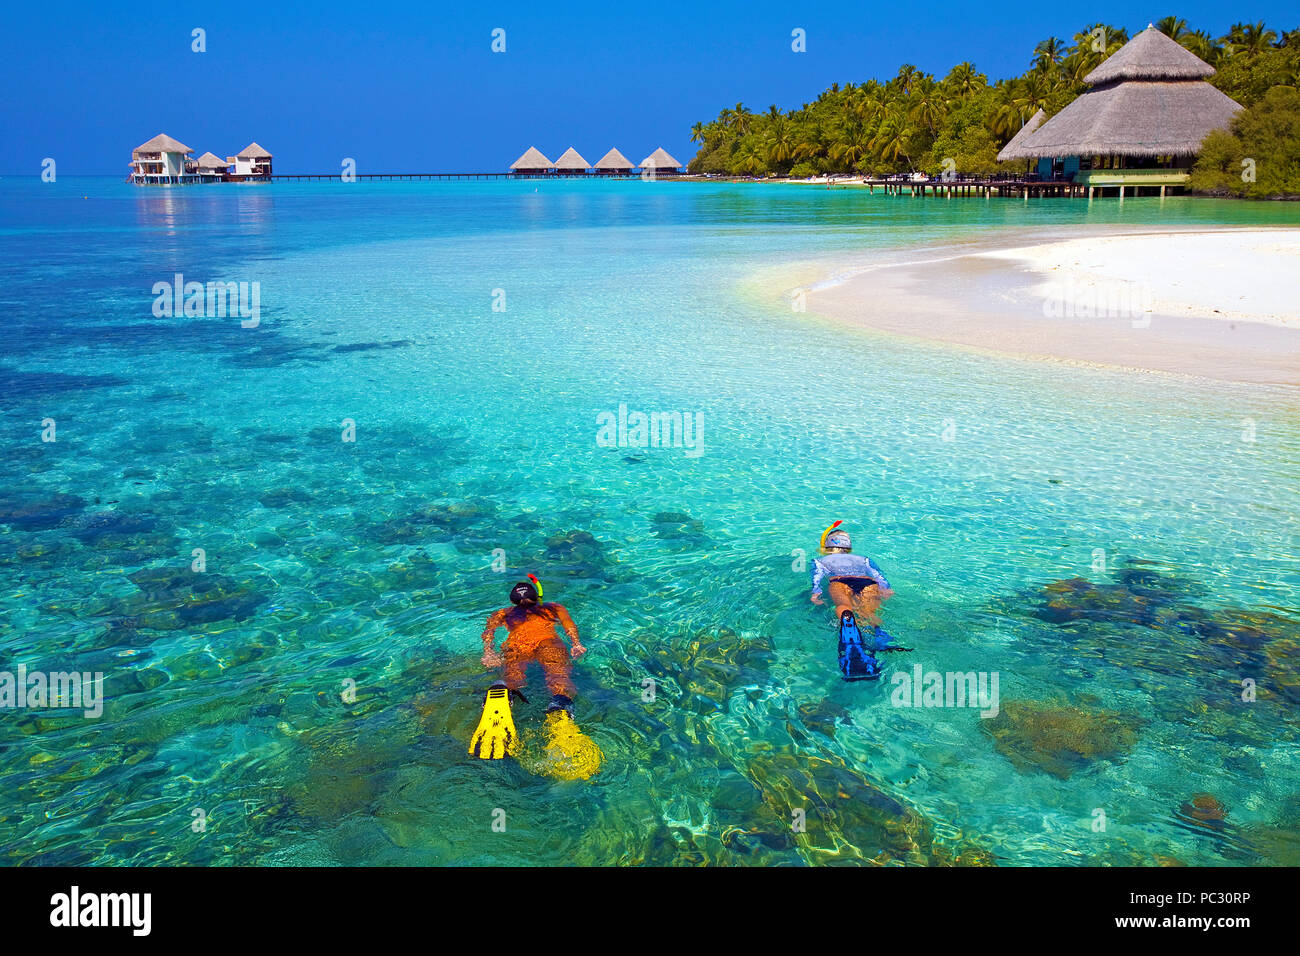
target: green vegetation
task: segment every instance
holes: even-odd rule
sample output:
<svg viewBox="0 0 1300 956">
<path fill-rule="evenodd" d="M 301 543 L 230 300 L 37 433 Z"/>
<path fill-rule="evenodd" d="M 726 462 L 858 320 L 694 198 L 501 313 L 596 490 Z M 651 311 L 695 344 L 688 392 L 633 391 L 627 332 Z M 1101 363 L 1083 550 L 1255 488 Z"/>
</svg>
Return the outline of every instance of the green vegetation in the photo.
<svg viewBox="0 0 1300 956">
<path fill-rule="evenodd" d="M 1300 92 L 1294 87 L 1278 85 L 1269 90 L 1259 102 L 1238 114 L 1229 130 L 1213 132 L 1207 137 L 1188 184 L 1195 191 L 1217 195 L 1262 198 L 1283 196 L 1300 197 Z"/>
<path fill-rule="evenodd" d="M 1082 78 L 1130 39 L 1127 31 L 1096 23 L 1075 34 L 1071 45 L 1053 36 L 1037 44 L 1025 74 L 991 83 L 970 61 L 956 65 L 940 80 L 905 63 L 891 80 L 832 86 L 811 103 L 785 113 L 773 105 L 766 113 L 753 114 L 740 103 L 721 112 L 715 121 L 694 124 L 691 138 L 701 146 L 689 165 L 690 172 L 750 176 L 806 176 L 833 173 L 955 172 L 969 175 L 1024 170 L 1024 162 L 998 163 L 996 153 L 1040 107 L 1051 117 L 1087 88 Z M 1258 123 L 1250 128 L 1266 139 L 1289 127 L 1290 143 L 1240 139 L 1243 148 L 1258 150 L 1232 156 L 1253 156 L 1260 165 L 1258 187 L 1279 182 L 1291 184 L 1281 191 L 1300 192 L 1295 166 L 1295 120 L 1267 119 L 1285 106 L 1285 96 L 1271 92 L 1279 86 L 1300 86 L 1300 29 L 1279 34 L 1261 24 L 1238 24 L 1217 40 L 1204 31 L 1190 31 L 1182 18 L 1166 17 L 1155 26 L 1219 70 L 1210 82 L 1245 106 Z M 1264 156 L 1291 157 L 1291 165 L 1265 174 Z"/>
</svg>

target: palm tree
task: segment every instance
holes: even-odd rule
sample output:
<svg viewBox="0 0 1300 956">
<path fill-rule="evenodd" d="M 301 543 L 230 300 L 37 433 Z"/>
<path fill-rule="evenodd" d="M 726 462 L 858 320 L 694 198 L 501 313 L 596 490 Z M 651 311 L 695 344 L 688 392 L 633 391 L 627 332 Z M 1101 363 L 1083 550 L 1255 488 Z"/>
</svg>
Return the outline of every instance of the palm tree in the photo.
<svg viewBox="0 0 1300 956">
<path fill-rule="evenodd" d="M 883 119 L 869 145 L 882 159 L 895 163 L 900 155 L 905 159 L 910 169 L 914 169 L 914 165 L 906 149 L 915 132 L 901 112 L 893 112 Z"/>
<path fill-rule="evenodd" d="M 703 122 L 696 122 L 691 128 L 691 134 L 690 138 L 692 142 L 698 143 L 702 143 L 704 139 L 704 132 L 705 128 Z"/>
<path fill-rule="evenodd" d="M 795 138 L 792 124 L 783 116 L 778 113 L 774 116 L 770 116 L 770 120 L 765 143 L 766 153 L 771 163 L 778 166 L 782 165 L 793 159 L 795 146 Z"/>
<path fill-rule="evenodd" d="M 749 131 L 753 114 L 744 107 L 743 103 L 738 102 L 733 109 L 724 109 L 720 115 L 720 119 L 726 127 L 732 130 L 738 135 L 742 136 Z"/>
<path fill-rule="evenodd" d="M 1059 67 L 1061 78 L 1070 86 L 1076 89 L 1084 85 L 1084 79 L 1104 58 L 1102 54 L 1093 53 L 1090 49 L 1080 50 L 1077 46 L 1064 58 Z"/>
<path fill-rule="evenodd" d="M 1074 35 L 1075 50 L 1095 58 L 1093 64 L 1095 66 L 1128 41 L 1128 31 L 1100 22 L 1085 27 L 1083 31 Z"/>
<path fill-rule="evenodd" d="M 1188 24 L 1185 19 L 1173 16 L 1167 16 L 1158 20 L 1155 25 L 1156 29 L 1172 39 L 1179 41 L 1187 31 Z"/>
<path fill-rule="evenodd" d="M 1008 139 L 1019 130 L 1027 118 L 1022 115 L 1022 109 L 1019 100 L 1018 84 L 1014 81 L 1004 80 L 998 82 L 994 89 L 992 109 L 988 122 L 991 130 L 998 137 Z"/>
<path fill-rule="evenodd" d="M 898 89 L 905 93 L 910 93 L 912 85 L 920 74 L 919 69 L 911 64 L 905 63 L 900 66 L 897 76 L 894 81 L 890 81 L 896 84 Z"/>
<path fill-rule="evenodd" d="M 1031 71 L 1022 78 L 1019 84 L 1017 92 L 1017 102 L 1026 117 L 1031 117 L 1038 109 L 1046 107 L 1054 92 L 1050 78 L 1040 71 Z"/>
<path fill-rule="evenodd" d="M 742 140 L 736 152 L 733 156 L 731 166 L 733 172 L 750 175 L 758 175 L 768 171 L 768 161 L 752 138 L 748 137 Z"/>
<path fill-rule="evenodd" d="M 1248 57 L 1253 57 L 1269 48 L 1277 39 L 1276 33 L 1266 28 L 1264 22 L 1260 21 L 1254 24 L 1234 24 L 1225 38 L 1228 54 L 1232 56 L 1243 54 Z"/>
<path fill-rule="evenodd" d="M 1216 40 L 1207 32 L 1203 30 L 1183 34 L 1179 39 L 1180 44 L 1203 60 L 1213 66 L 1221 60 L 1224 52 L 1223 44 Z"/>
<path fill-rule="evenodd" d="M 915 82 L 910 113 L 911 120 L 924 124 L 932 136 L 936 134 L 936 129 L 946 112 L 946 106 L 940 86 L 928 75 Z"/>
<path fill-rule="evenodd" d="M 966 99 L 985 88 L 987 84 L 987 77 L 983 74 L 977 72 L 973 63 L 967 61 L 953 67 L 943 81 L 944 87 L 957 99 Z"/>
<path fill-rule="evenodd" d="M 792 155 L 796 160 L 807 161 L 826 154 L 827 148 L 824 142 L 821 127 L 814 122 L 806 122 L 798 125 L 793 135 Z"/>
<path fill-rule="evenodd" d="M 1065 47 L 1064 42 L 1054 37 L 1050 37 L 1041 42 L 1035 47 L 1033 65 L 1045 69 L 1056 66 L 1064 58 Z"/>
</svg>

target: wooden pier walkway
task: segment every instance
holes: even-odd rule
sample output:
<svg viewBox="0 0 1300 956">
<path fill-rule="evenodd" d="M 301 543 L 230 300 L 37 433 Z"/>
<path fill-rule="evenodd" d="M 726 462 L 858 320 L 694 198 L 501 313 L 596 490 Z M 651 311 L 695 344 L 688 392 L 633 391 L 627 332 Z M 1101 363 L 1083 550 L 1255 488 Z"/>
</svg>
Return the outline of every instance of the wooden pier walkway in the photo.
<svg viewBox="0 0 1300 956">
<path fill-rule="evenodd" d="M 842 182 L 829 182 L 827 188 L 865 188 L 872 193 L 880 190 L 889 195 L 908 195 L 914 197 L 995 197 L 1012 198 L 1087 197 L 1088 191 L 1086 185 L 1060 180 L 1042 180 L 1019 178 L 901 180 L 880 178 L 846 179 Z M 346 181 L 458 181 L 518 179 L 539 180 L 567 179 L 616 180 L 639 179 L 641 174 L 467 172 L 463 173 L 355 173 Z M 260 181 L 336 181 L 343 178 L 342 173 L 297 173 L 293 174 L 274 174 Z M 688 174 L 658 173 L 655 179 L 715 182 L 749 182 L 748 178 L 710 177 Z"/>
<path fill-rule="evenodd" d="M 887 194 L 900 195 L 907 194 L 920 199 L 927 196 L 964 197 L 1042 198 L 1057 197 L 1087 198 L 1086 186 L 1061 180 L 997 179 L 901 181 L 877 179 L 866 179 L 860 184 L 873 193 L 879 188 Z"/>
</svg>

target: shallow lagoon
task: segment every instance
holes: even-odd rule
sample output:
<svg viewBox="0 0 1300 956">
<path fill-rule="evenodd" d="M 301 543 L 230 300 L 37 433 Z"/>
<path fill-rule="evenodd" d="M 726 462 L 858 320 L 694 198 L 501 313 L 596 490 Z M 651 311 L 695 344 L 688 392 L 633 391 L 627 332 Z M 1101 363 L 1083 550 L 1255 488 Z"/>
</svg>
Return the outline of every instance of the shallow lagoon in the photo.
<svg viewBox="0 0 1300 956">
<path fill-rule="evenodd" d="M 144 190 L 105 180 L 0 181 L 0 292 L 11 320 L 1 364 L 0 666 L 104 672 L 103 718 L 33 710 L 1 712 L 0 858 L 9 863 L 647 863 L 1295 864 L 1300 830 L 1296 741 L 1299 431 L 1295 392 L 1001 359 L 910 343 L 791 311 L 773 278 L 1026 227 L 1296 223 L 1291 207 L 1189 200 L 1108 202 L 925 201 L 795 187 L 622 183 L 327 184 Z M 477 660 L 482 619 L 529 570 L 575 614 L 591 652 L 578 667 L 578 719 L 607 755 L 590 783 L 552 781 L 528 761 L 483 765 L 464 754 L 487 680 Z M 891 656 L 889 669 L 998 672 L 1001 715 L 986 721 L 970 708 L 893 708 L 890 684 L 849 686 L 838 680 L 829 614 L 808 604 L 798 556 L 838 517 L 892 579 L 888 628 L 916 652 Z M 260 282 L 262 323 L 153 317 L 153 283 L 185 278 Z M 605 447 L 597 418 L 629 409 L 699 415 L 701 449 Z M 544 695 L 536 678 L 516 723 L 535 728 Z M 1257 700 L 1240 701 L 1244 677 L 1258 680 Z M 203 575 L 188 571 L 195 547 L 207 557 Z M 57 422 L 57 442 L 40 441 L 45 418 Z"/>
</svg>

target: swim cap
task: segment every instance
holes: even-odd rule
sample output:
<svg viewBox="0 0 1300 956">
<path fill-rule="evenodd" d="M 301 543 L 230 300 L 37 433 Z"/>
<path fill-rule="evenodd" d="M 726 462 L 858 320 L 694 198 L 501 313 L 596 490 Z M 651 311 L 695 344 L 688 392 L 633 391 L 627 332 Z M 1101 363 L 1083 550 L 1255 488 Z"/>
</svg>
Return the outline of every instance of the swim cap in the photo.
<svg viewBox="0 0 1300 956">
<path fill-rule="evenodd" d="M 836 530 L 827 535 L 826 540 L 826 548 L 851 548 L 851 540 L 848 531 Z"/>
<path fill-rule="evenodd" d="M 531 582 L 518 582 L 512 589 L 509 596 L 511 603 L 517 606 L 525 601 L 530 600 L 536 602 L 540 598 L 537 590 Z"/>
</svg>

